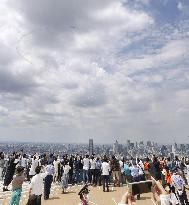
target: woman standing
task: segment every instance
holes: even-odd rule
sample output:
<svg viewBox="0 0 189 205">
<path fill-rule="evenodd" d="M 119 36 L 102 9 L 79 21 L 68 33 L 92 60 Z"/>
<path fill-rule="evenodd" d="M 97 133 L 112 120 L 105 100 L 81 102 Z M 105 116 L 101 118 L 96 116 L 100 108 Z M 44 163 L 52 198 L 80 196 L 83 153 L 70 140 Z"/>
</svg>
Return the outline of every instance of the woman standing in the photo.
<svg viewBox="0 0 189 205">
<path fill-rule="evenodd" d="M 20 157 L 17 155 L 16 156 L 14 152 L 12 156 L 10 156 L 9 160 L 8 165 L 5 176 L 4 183 L 3 191 L 9 191 L 8 188 L 8 187 L 11 182 L 13 178 L 13 174 L 14 176 L 16 166 L 19 162 L 18 158 Z"/>
<path fill-rule="evenodd" d="M 66 193 L 66 190 L 68 187 L 69 171 L 71 168 L 69 165 L 69 161 L 67 161 L 66 161 L 64 166 L 63 164 L 63 173 L 61 181 L 62 187 L 62 192 L 63 194 Z"/>
<path fill-rule="evenodd" d="M 9 205 L 19 205 L 22 189 L 22 185 L 25 179 L 24 171 L 24 167 L 20 166 L 18 167 L 17 167 L 16 171 L 16 175 L 14 177 L 12 181 L 12 193 L 11 198 L 9 202 Z"/>
</svg>

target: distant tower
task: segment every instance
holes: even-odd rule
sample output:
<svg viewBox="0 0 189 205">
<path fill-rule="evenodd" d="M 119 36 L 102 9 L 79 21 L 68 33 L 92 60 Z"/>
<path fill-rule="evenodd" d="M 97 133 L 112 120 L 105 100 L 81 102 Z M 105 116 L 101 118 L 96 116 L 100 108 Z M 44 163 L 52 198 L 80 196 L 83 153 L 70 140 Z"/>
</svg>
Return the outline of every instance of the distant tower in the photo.
<svg viewBox="0 0 189 205">
<path fill-rule="evenodd" d="M 89 139 L 89 155 L 92 155 L 94 150 L 93 147 L 93 139 Z"/>
<path fill-rule="evenodd" d="M 116 154 L 118 153 L 119 149 L 119 144 L 117 140 L 116 141 L 113 145 L 113 153 Z"/>
</svg>

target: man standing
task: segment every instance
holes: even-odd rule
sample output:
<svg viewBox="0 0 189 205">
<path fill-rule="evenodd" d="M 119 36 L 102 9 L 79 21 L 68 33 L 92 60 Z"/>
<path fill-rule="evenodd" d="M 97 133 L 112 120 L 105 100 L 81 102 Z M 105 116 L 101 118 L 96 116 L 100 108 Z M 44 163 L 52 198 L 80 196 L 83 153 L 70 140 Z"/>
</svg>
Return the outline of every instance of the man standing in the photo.
<svg viewBox="0 0 189 205">
<path fill-rule="evenodd" d="M 108 160 L 105 156 L 102 163 L 102 167 L 101 165 L 102 169 L 102 173 L 103 187 L 103 192 L 105 192 L 105 186 L 107 188 L 107 192 L 109 192 L 109 188 L 108 184 L 109 178 L 110 166 L 108 162 Z"/>
<path fill-rule="evenodd" d="M 114 186 L 120 186 L 120 166 L 119 162 L 113 154 L 111 162 L 111 168 L 113 179 Z"/>
<path fill-rule="evenodd" d="M 84 183 L 88 183 L 89 181 L 89 172 L 90 164 L 89 155 L 85 155 L 87 156 L 83 159 L 83 179 Z"/>
<path fill-rule="evenodd" d="M 44 184 L 44 200 L 50 199 L 49 198 L 51 186 L 53 180 L 54 170 L 54 166 L 51 164 L 54 162 L 50 161 L 49 162 L 49 163 L 46 167 L 47 176 L 45 177 Z"/>
<path fill-rule="evenodd" d="M 130 168 L 132 178 L 132 182 L 139 182 L 140 181 L 139 174 L 139 168 L 136 163 L 137 162 L 133 162 L 133 164 Z M 137 197 L 138 201 L 140 198 L 140 194 L 138 194 Z"/>
<path fill-rule="evenodd" d="M 29 194 L 30 200 L 29 198 L 30 203 L 28 204 L 35 205 L 41 205 L 41 198 L 43 191 L 43 180 L 47 174 L 48 173 L 41 173 L 41 167 L 39 166 L 37 166 L 35 170 L 36 174 L 31 180 Z"/>
<path fill-rule="evenodd" d="M 178 168 L 174 168 L 176 169 L 173 169 L 173 175 L 171 176 L 172 182 L 175 187 L 176 191 L 180 201 L 181 205 L 189 205 L 189 204 L 186 193 L 185 188 L 185 183 L 184 179 L 180 176 L 178 172 Z"/>
</svg>

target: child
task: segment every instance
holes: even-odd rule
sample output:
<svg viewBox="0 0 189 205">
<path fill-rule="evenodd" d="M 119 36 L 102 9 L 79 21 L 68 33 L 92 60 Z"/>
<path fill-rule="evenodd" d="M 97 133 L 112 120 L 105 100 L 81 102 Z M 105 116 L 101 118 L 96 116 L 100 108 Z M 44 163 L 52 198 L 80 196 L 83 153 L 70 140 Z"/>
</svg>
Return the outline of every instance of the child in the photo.
<svg viewBox="0 0 189 205">
<path fill-rule="evenodd" d="M 88 204 L 89 200 L 89 196 L 88 198 L 89 194 L 89 192 L 88 185 L 85 185 L 80 191 L 78 194 L 80 197 L 81 202 L 77 205 L 89 205 L 89 202 Z"/>
</svg>

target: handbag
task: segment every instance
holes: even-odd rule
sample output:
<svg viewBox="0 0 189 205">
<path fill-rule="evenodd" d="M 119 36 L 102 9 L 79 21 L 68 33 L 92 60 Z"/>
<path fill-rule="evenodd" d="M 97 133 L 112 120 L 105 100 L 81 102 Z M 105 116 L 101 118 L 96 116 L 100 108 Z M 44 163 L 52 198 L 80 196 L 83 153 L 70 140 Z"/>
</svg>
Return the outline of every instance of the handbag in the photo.
<svg viewBox="0 0 189 205">
<path fill-rule="evenodd" d="M 35 204 L 37 196 L 36 195 L 33 195 L 29 196 L 29 197 L 26 205 L 35 205 L 36 203 Z"/>
</svg>

